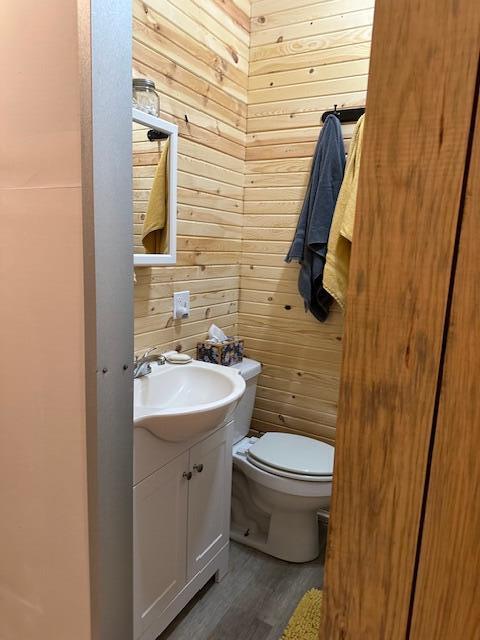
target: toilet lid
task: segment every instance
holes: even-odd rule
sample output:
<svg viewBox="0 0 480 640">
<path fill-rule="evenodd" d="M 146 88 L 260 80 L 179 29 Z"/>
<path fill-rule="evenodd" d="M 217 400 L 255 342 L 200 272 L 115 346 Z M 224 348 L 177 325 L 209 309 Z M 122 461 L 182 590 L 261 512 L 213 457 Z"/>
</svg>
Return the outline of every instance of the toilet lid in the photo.
<svg viewBox="0 0 480 640">
<path fill-rule="evenodd" d="M 248 456 L 253 462 L 258 461 L 264 466 L 289 472 L 296 475 L 313 476 L 333 476 L 334 448 L 330 445 L 311 438 L 292 434 L 274 433 L 267 433 L 262 437 L 249 449 Z"/>
</svg>

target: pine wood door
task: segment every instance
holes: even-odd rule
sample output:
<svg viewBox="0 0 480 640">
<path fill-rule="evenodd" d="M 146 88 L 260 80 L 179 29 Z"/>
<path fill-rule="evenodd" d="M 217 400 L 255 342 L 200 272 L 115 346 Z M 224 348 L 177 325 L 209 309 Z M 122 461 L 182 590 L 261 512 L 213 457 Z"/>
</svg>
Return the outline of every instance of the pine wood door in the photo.
<svg viewBox="0 0 480 640">
<path fill-rule="evenodd" d="M 441 378 L 438 414 L 434 427 L 432 455 L 427 488 L 424 524 L 419 543 L 419 557 L 418 574 L 414 586 L 411 640 L 476 640 L 480 638 L 480 316 L 480 116 L 478 109 L 458 251 L 457 264 L 454 276 L 443 372 Z"/>
<path fill-rule="evenodd" d="M 376 5 L 365 131 L 346 318 L 342 376 L 338 416 L 334 482 L 326 572 L 324 621 L 321 636 L 325 640 L 403 640 L 409 636 L 413 605 L 419 604 L 419 619 L 424 605 L 414 599 L 414 587 L 425 582 L 425 601 L 429 601 L 427 573 L 428 559 L 424 545 L 418 574 L 418 547 L 424 516 L 424 499 L 429 477 L 431 446 L 438 403 L 438 384 L 442 372 L 452 278 L 455 271 L 458 231 L 464 203 L 466 164 L 471 144 L 472 110 L 475 102 L 480 35 L 480 2 L 440 0 L 377 0 Z M 450 640 L 455 635 L 433 635 L 414 618 L 415 640 Z M 458 430 L 469 429 L 467 420 L 478 419 L 473 408 L 464 411 Z M 433 503 L 427 510 L 426 524 L 435 520 Z M 476 439 L 473 432 L 464 438 L 462 448 Z M 445 598 L 445 592 L 438 588 L 436 608 Z M 429 562 L 439 561 L 445 542 Z M 444 525 L 448 530 L 448 515 L 443 504 Z M 441 484 L 440 471 L 431 478 Z M 435 459 L 441 469 L 440 449 Z M 451 489 L 451 499 L 460 490 Z M 467 504 L 473 496 L 463 496 Z"/>
</svg>

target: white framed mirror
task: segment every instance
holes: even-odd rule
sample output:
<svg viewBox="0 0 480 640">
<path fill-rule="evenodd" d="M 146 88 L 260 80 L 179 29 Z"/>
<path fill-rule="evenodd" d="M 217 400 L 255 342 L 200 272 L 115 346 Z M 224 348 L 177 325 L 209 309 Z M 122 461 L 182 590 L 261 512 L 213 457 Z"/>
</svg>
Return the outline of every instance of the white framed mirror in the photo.
<svg viewBox="0 0 480 640">
<path fill-rule="evenodd" d="M 132 154 L 133 176 L 133 224 L 134 266 L 138 267 L 145 266 L 171 265 L 176 263 L 177 193 L 177 171 L 178 129 L 176 125 L 155 116 L 146 113 L 133 107 L 132 112 L 133 139 Z M 166 187 L 168 191 L 166 195 L 166 207 L 164 227 L 161 229 L 163 250 L 160 254 L 151 252 L 151 247 L 145 248 L 143 240 L 147 211 L 151 212 L 149 205 L 158 164 L 161 158 L 163 146 L 168 139 L 169 143 L 168 154 L 166 158 Z"/>
</svg>

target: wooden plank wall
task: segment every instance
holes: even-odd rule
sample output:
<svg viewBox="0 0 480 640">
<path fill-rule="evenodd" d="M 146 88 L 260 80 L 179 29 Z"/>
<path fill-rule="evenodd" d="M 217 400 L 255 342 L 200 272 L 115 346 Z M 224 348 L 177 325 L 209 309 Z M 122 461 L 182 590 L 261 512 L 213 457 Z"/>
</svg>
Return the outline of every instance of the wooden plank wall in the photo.
<svg viewBox="0 0 480 640">
<path fill-rule="evenodd" d="M 286 265 L 283 261 L 293 235 L 308 179 L 310 163 L 318 135 L 321 112 L 334 106 L 365 104 L 374 0 L 253 0 L 251 10 L 250 65 L 248 91 L 246 170 L 243 241 L 240 272 L 241 278 L 239 332 L 245 337 L 248 355 L 263 362 L 264 367 L 258 390 L 253 427 L 263 430 L 280 430 L 312 434 L 328 441 L 334 440 L 342 339 L 342 316 L 336 307 L 324 325 L 305 313 L 297 288 L 298 264 Z M 345 125 L 344 130 L 347 144 L 352 132 L 352 125 Z"/>
<path fill-rule="evenodd" d="M 133 0 L 133 75 L 154 79 L 161 96 L 161 116 L 179 125 L 178 256 L 177 267 L 136 268 L 137 283 L 135 287 L 135 348 L 138 353 L 153 344 L 165 350 L 180 345 L 192 353 L 198 339 L 203 338 L 212 320 L 230 334 L 237 330 L 243 201 L 249 40 L 250 0 Z M 157 156 L 145 145 L 143 152 L 135 155 L 134 178 L 135 214 L 141 213 L 145 192 L 151 184 Z M 184 289 L 191 291 L 191 317 L 187 320 L 174 322 L 172 316 L 172 292 Z"/>
<path fill-rule="evenodd" d="M 178 346 L 192 353 L 198 339 L 203 338 L 211 322 L 246 338 L 247 355 L 262 361 L 264 368 L 258 390 L 253 427 L 263 430 L 284 430 L 315 435 L 329 441 L 334 441 L 343 320 L 337 307 L 323 326 L 304 312 L 297 288 L 298 264 L 286 265 L 283 260 L 292 237 L 303 198 L 322 112 L 336 103 L 340 105 L 365 104 L 374 0 L 252 0 L 134 0 L 134 75 L 152 78 L 160 92 L 162 116 L 179 124 L 179 258 L 177 266 L 136 269 L 135 304 L 135 346 L 137 353 L 154 344 L 162 349 Z M 136 132 L 134 173 L 135 223 L 140 223 L 157 156 Z M 184 289 L 191 290 L 192 313 L 188 320 L 172 321 L 172 292 Z M 353 125 L 344 126 L 347 147 Z"/>
</svg>

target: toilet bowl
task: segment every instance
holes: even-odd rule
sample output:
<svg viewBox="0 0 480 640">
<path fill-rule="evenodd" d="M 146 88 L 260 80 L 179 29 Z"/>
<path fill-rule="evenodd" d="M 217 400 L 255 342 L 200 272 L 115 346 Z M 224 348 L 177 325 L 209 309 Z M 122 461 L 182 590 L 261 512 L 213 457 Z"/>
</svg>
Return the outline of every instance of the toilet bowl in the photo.
<svg viewBox="0 0 480 640">
<path fill-rule="evenodd" d="M 247 437 L 255 399 L 256 383 L 260 369 L 260 364 L 246 358 L 242 363 L 235 365 L 246 380 L 247 390 L 234 413 L 234 427 L 231 535 L 234 540 L 290 562 L 307 562 L 317 557 L 319 552 L 318 510 L 329 506 L 331 494 L 334 450 L 332 446 L 308 437 L 282 433 L 268 433 L 261 437 Z"/>
</svg>

